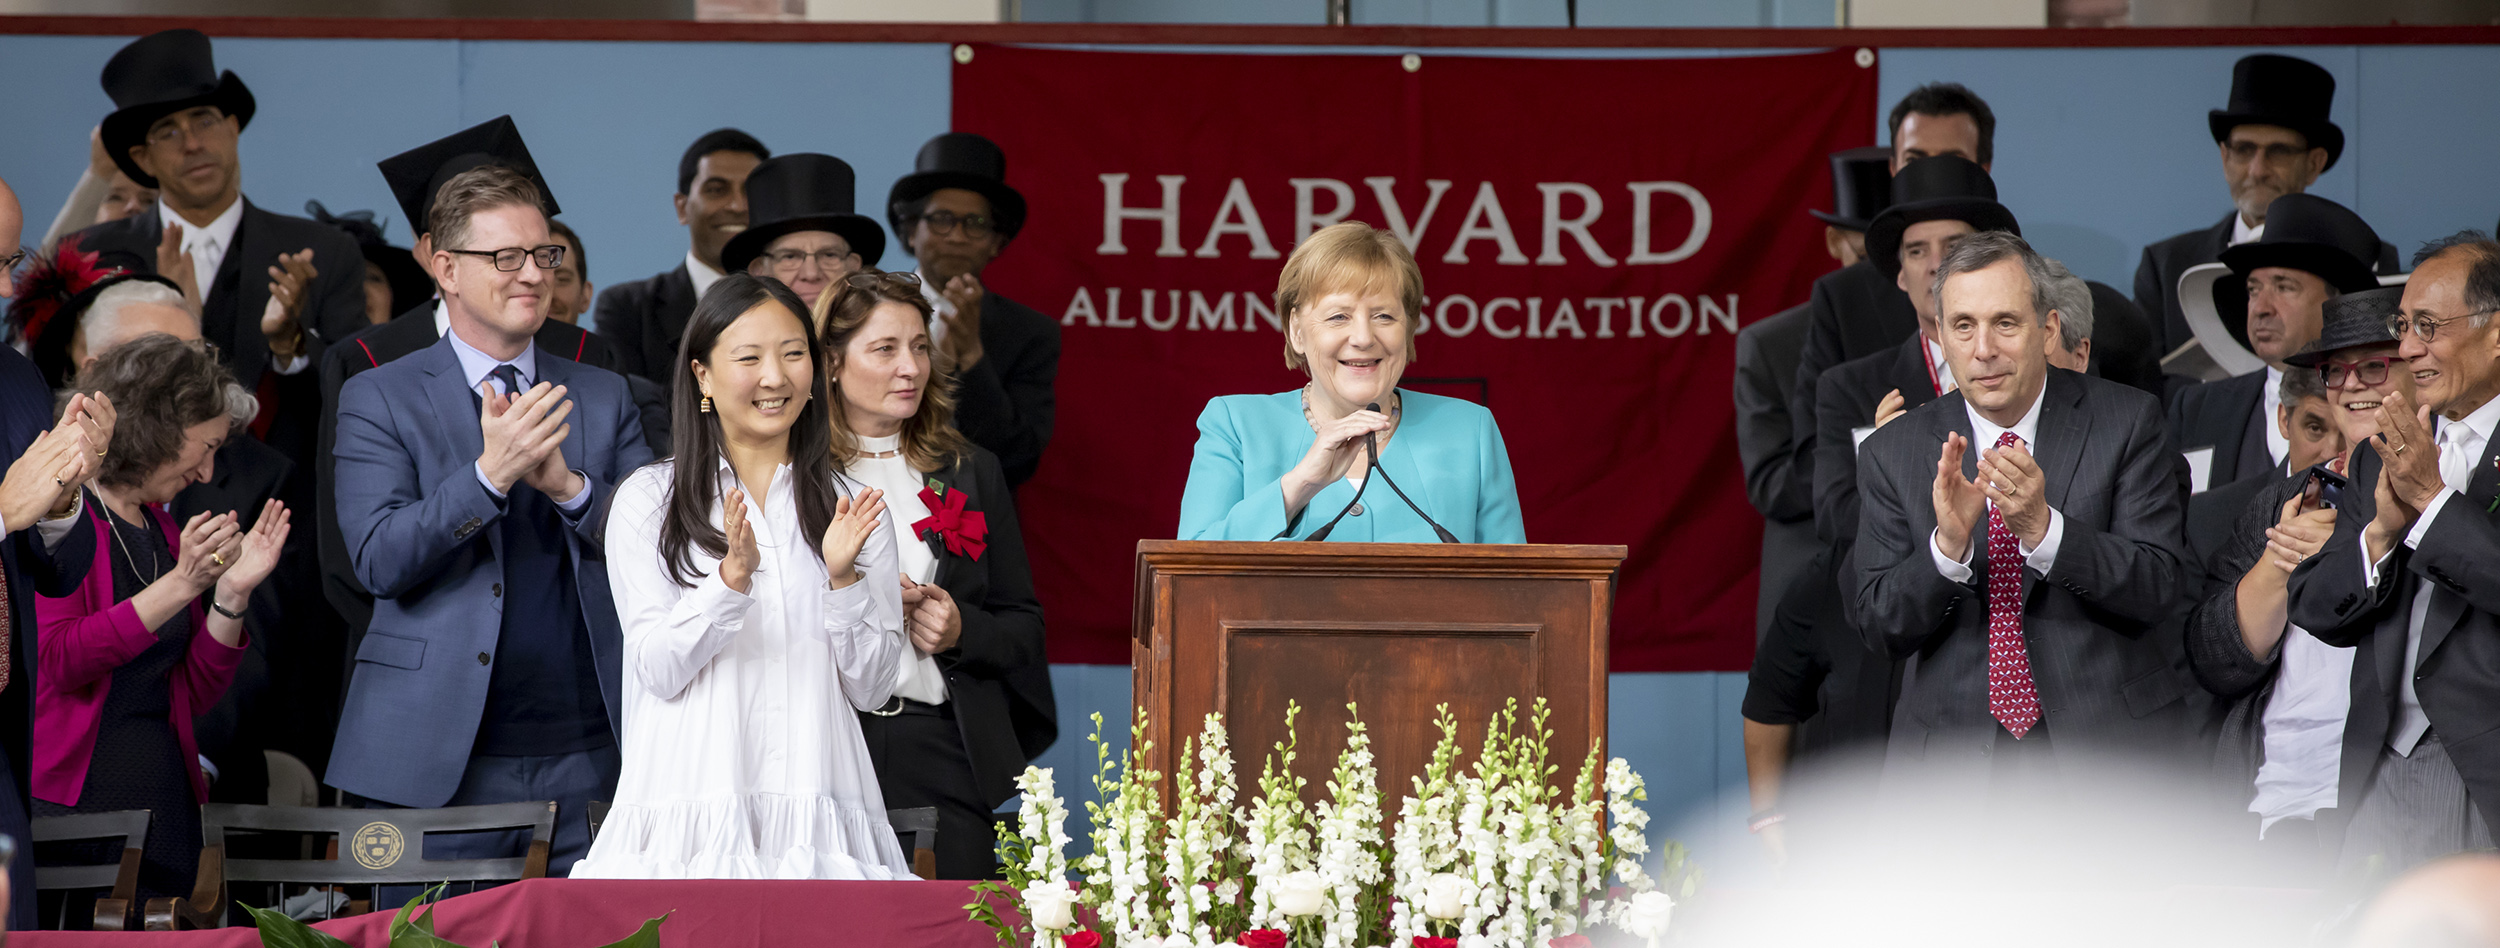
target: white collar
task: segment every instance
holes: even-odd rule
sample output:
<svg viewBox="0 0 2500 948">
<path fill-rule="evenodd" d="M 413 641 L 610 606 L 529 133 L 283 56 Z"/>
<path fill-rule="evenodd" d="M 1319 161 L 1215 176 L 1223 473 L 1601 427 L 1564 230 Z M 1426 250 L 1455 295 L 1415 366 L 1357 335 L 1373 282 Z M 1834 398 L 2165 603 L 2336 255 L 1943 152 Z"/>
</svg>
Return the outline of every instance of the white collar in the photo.
<svg viewBox="0 0 2500 948">
<path fill-rule="evenodd" d="M 2247 224 L 2244 217 L 2235 210 L 2232 216 L 2233 230 L 2228 245 L 2234 246 L 2262 239 L 2265 227 L 2263 223 L 2253 226 Z"/>
<path fill-rule="evenodd" d="M 536 384 L 538 377 L 536 370 L 536 347 L 534 341 L 526 345 L 517 356 L 509 360 L 500 360 L 472 346 L 455 332 L 446 331 L 443 337 L 449 340 L 462 368 L 464 386 L 473 392 L 477 392 L 477 386 L 491 377 L 494 369 L 501 364 L 509 364 L 517 368 L 523 388 Z"/>
<path fill-rule="evenodd" d="M 2455 422 L 2445 422 L 2443 417 L 2439 433 L 2444 433 L 2448 424 L 2463 424 L 2483 440 L 2485 446 L 2490 443 L 2496 426 L 2500 426 L 2500 396 L 2487 401 L 2471 413 Z"/>
<path fill-rule="evenodd" d="M 245 201 L 238 195 L 228 208 L 205 226 L 195 226 L 168 207 L 160 194 L 157 210 L 160 224 L 179 224 L 183 229 L 182 246 L 187 250 L 197 245 L 199 241 L 213 239 L 220 249 L 231 249 Z"/>
<path fill-rule="evenodd" d="M 432 313 L 433 321 L 439 338 L 450 335 L 450 319 L 446 301 L 438 297 L 435 301 Z"/>
<path fill-rule="evenodd" d="M 1972 451 L 1984 451 L 1994 447 L 2002 434 L 2009 431 L 2022 441 L 2027 451 L 2035 455 L 2039 451 L 2037 433 L 2041 411 L 2047 395 L 2047 385 L 2045 379 L 2042 390 L 2021 418 L 2011 427 L 2001 427 L 1986 419 L 1967 399 L 1964 406 L 1973 431 Z"/>
<path fill-rule="evenodd" d="M 1956 377 L 1946 360 L 1946 356 L 1940 344 L 1922 333 L 1918 334 L 1924 346 L 1932 381 L 1937 390 L 1935 394 L 1940 395 L 1954 391 L 1958 386 Z"/>
<path fill-rule="evenodd" d="M 698 300 L 706 293 L 711 286 L 726 275 L 723 271 L 706 264 L 696 257 L 693 251 L 689 250 L 685 259 L 685 265 L 688 271 L 694 292 Z"/>
</svg>

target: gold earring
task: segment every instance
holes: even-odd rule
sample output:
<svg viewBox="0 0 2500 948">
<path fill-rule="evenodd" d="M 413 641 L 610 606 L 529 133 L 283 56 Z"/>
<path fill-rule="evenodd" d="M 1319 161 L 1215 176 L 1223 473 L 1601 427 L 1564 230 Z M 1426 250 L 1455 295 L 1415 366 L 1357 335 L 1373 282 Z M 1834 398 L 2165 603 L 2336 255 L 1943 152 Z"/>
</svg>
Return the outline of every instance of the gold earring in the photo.
<svg viewBox="0 0 2500 948">
<path fill-rule="evenodd" d="M 713 413 L 713 402 L 711 397 L 707 395 L 702 398 L 699 409 L 701 413 Z"/>
</svg>

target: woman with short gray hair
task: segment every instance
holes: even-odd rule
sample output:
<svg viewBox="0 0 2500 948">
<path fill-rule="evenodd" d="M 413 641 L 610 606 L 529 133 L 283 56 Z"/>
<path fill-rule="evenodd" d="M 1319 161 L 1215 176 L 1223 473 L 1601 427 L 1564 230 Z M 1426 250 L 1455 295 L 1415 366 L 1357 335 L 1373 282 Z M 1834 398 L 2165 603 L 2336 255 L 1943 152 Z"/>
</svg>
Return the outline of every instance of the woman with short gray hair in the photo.
<svg viewBox="0 0 2500 948">
<path fill-rule="evenodd" d="M 154 812 L 139 878 L 143 898 L 187 893 L 201 845 L 197 806 L 208 798 L 191 725 L 228 687 L 245 650 L 242 613 L 253 590 L 271 573 L 290 530 L 290 513 L 275 500 L 268 503 L 247 532 L 235 512 L 196 515 L 178 529 L 163 507 L 185 487 L 213 476 L 215 451 L 252 416 L 255 404 L 208 348 L 159 332 L 121 344 L 81 374 L 81 392 L 110 398 L 121 414 L 85 500 L 85 515 L 96 535 L 95 560 L 84 582 L 66 597 L 39 597 L 33 787 L 36 817 L 143 808 Z"/>
</svg>

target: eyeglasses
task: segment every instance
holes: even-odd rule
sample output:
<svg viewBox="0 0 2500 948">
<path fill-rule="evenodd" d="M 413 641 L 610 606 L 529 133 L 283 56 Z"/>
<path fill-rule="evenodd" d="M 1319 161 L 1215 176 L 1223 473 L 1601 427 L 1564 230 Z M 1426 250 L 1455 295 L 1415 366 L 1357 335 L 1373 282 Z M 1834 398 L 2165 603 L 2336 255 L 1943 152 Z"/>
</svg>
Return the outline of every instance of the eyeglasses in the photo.
<svg viewBox="0 0 2500 948">
<path fill-rule="evenodd" d="M 30 256 L 30 251 L 22 245 L 18 250 L 4 258 L 0 258 L 0 273 L 7 273 L 13 271 Z"/>
<path fill-rule="evenodd" d="M 2294 147 L 2284 143 L 2272 143 L 2261 146 L 2255 142 L 2240 140 L 2227 143 L 2226 148 L 2233 159 L 2240 162 L 2249 162 L 2262 155 L 2270 161 L 2281 162 L 2307 154 L 2308 149 Z"/>
<path fill-rule="evenodd" d="M 952 234 L 959 224 L 967 235 L 975 238 L 990 236 L 995 230 L 995 224 L 990 217 L 983 215 L 960 215 L 946 211 L 934 211 L 922 215 L 917 219 L 928 226 L 932 233 L 940 235 Z"/>
<path fill-rule="evenodd" d="M 2347 378 L 2357 378 L 2362 386 L 2377 386 L 2386 382 L 2392 365 L 2401 360 L 2388 357 L 2377 357 L 2354 363 L 2329 361 L 2321 363 L 2317 368 L 2324 385 L 2330 389 L 2338 388 L 2344 385 Z"/>
<path fill-rule="evenodd" d="M 2386 322 L 2391 333 L 2400 338 L 2410 334 L 2427 344 L 2435 339 L 2441 327 L 2462 320 L 2489 315 L 2500 310 L 2486 310 L 2443 319 L 2397 316 Z"/>
<path fill-rule="evenodd" d="M 226 121 L 227 117 L 223 112 L 214 108 L 204 107 L 161 119 L 149 128 L 145 135 L 145 141 L 151 145 L 171 144 L 186 134 L 203 137 Z"/>
<path fill-rule="evenodd" d="M 498 271 L 512 272 L 522 270 L 524 259 L 533 259 L 541 270 L 554 271 L 560 267 L 566 255 L 567 248 L 560 245 L 546 245 L 531 249 L 514 247 L 491 251 L 445 249 L 443 252 L 489 258 Z"/>
<path fill-rule="evenodd" d="M 783 250 L 766 254 L 764 258 L 775 271 L 795 271 L 812 258 L 822 272 L 831 273 L 841 268 L 847 258 L 854 255 L 851 251 L 822 250 L 813 252 L 794 250 Z"/>
<path fill-rule="evenodd" d="M 878 289 L 881 282 L 889 283 L 899 287 L 908 292 L 916 292 L 922 281 L 919 274 L 908 272 L 863 271 L 846 275 L 842 281 L 849 287 L 866 290 Z"/>
</svg>

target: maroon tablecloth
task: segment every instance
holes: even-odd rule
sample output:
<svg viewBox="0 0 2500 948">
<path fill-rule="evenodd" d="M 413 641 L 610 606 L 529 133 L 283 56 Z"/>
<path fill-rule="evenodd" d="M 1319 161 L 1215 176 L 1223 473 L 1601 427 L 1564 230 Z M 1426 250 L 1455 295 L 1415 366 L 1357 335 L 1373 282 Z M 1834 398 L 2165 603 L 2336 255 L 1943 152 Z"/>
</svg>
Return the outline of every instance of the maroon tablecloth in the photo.
<svg viewBox="0 0 2500 948">
<path fill-rule="evenodd" d="M 482 948 L 494 942 L 528 948 L 592 948 L 630 936 L 645 919 L 669 915 L 659 932 L 664 946 L 737 948 L 741 946 L 904 945 L 932 948 L 995 948 L 992 930 L 967 919 L 968 882 L 639 881 L 534 879 L 444 900 L 435 907 L 438 934 L 457 943 Z M 8 936 L 13 948 L 139 946 L 143 948 L 248 948 L 259 945 L 257 930 L 246 927 L 218 931 L 118 933 L 21 932 Z M 321 923 L 316 927 L 359 948 L 386 948 L 389 912 Z"/>
</svg>

